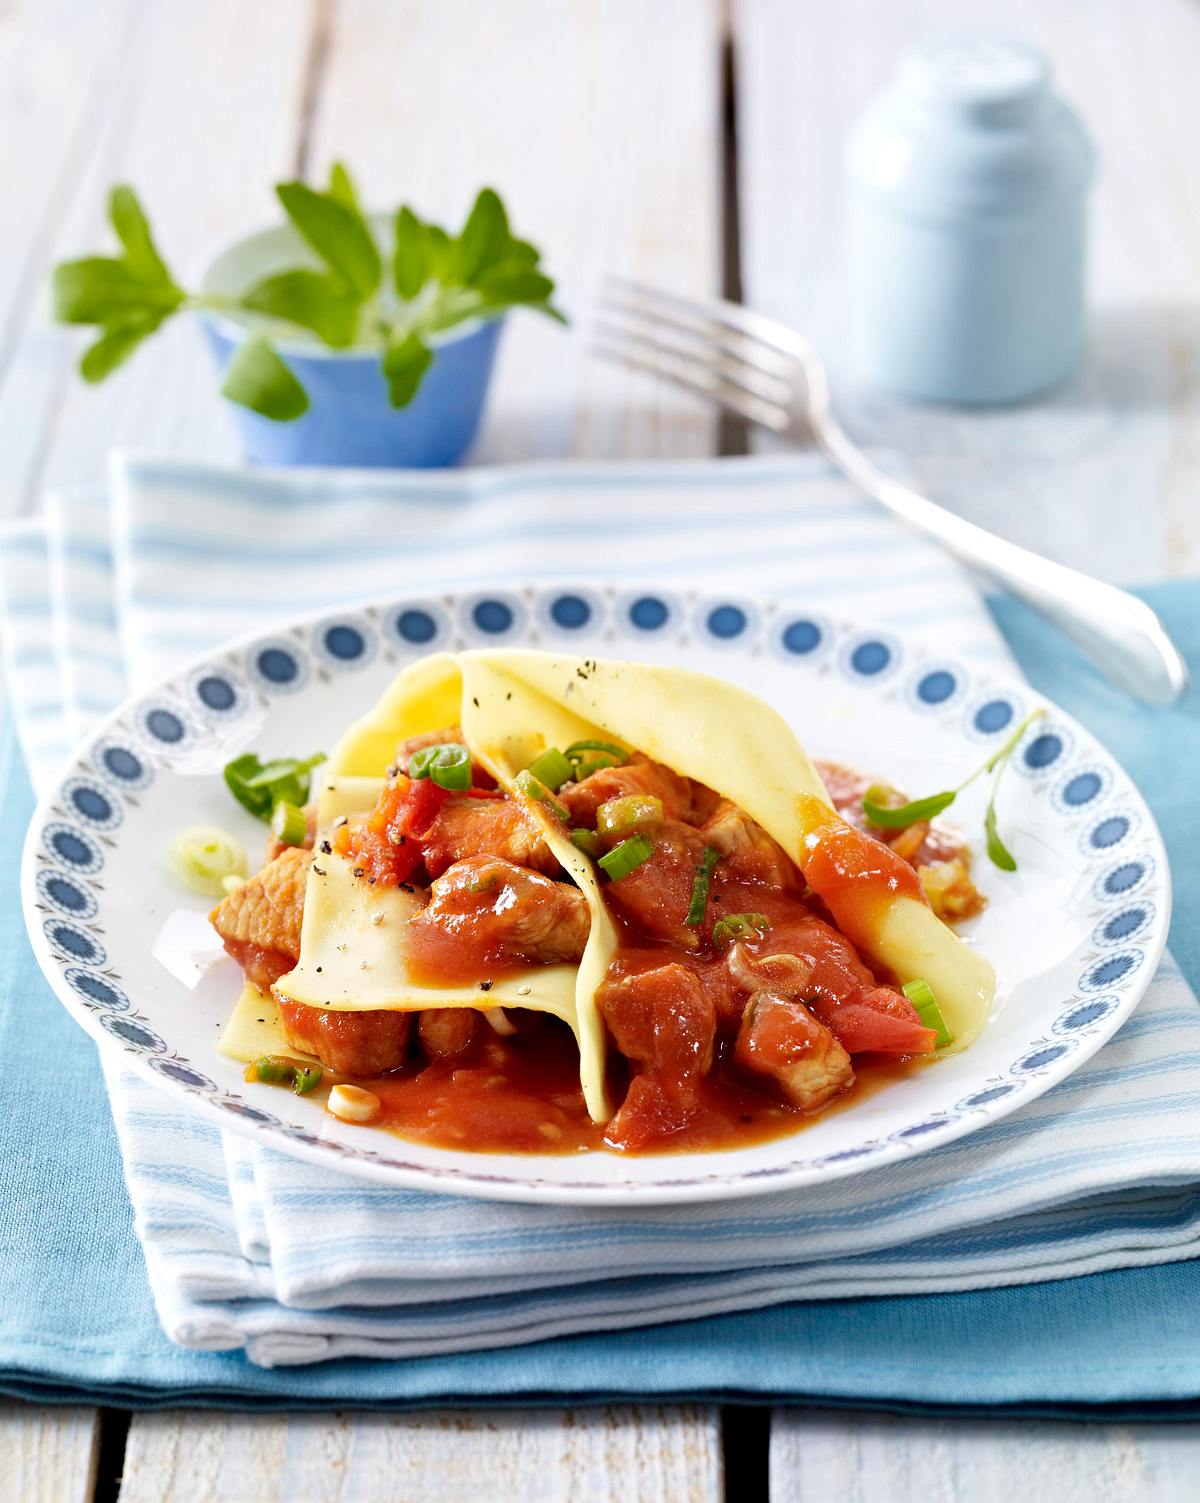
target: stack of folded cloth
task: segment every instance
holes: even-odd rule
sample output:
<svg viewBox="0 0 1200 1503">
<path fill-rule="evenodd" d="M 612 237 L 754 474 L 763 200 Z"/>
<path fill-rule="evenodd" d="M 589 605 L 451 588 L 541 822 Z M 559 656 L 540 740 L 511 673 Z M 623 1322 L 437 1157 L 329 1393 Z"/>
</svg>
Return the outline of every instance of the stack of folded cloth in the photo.
<svg viewBox="0 0 1200 1503">
<path fill-rule="evenodd" d="M 494 1204 L 394 1190 L 290 1159 L 210 1124 L 115 1061 L 105 1067 L 128 1187 L 160 1323 L 175 1343 L 204 1352 L 241 1350 L 263 1367 L 351 1356 L 413 1357 L 484 1349 L 799 1301 L 982 1289 L 1183 1260 L 1200 1252 L 1200 1013 L 1190 987 L 1168 956 L 1133 1020 L 1088 1065 L 1019 1114 L 938 1151 L 828 1186 L 732 1202 L 631 1211 Z M 899 528 L 810 458 L 640 467 L 557 467 L 424 477 L 326 473 L 269 477 L 117 456 L 107 487 L 52 495 L 45 519 L 13 526 L 0 539 L 0 576 L 10 712 L 35 785 L 46 788 L 72 743 L 123 697 L 224 638 L 346 601 L 477 585 L 592 576 L 682 590 L 749 589 L 800 599 L 824 612 L 927 633 L 968 661 L 1003 667 L 1008 653 L 971 584 L 935 547 Z"/>
</svg>

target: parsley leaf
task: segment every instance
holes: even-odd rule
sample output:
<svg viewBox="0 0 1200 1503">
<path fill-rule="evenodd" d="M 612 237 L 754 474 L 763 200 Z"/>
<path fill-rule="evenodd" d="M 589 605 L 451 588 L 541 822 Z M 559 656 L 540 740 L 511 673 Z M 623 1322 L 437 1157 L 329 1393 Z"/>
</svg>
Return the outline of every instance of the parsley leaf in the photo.
<svg viewBox="0 0 1200 1503">
<path fill-rule="evenodd" d="M 221 392 L 226 398 L 275 421 L 291 421 L 300 417 L 308 410 L 309 402 L 303 387 L 289 368 L 261 335 L 249 335 L 236 350 L 226 370 Z"/>
<path fill-rule="evenodd" d="M 370 297 L 380 286 L 382 268 L 380 255 L 366 222 L 356 207 L 348 208 L 345 203 L 329 194 L 319 192 L 298 181 L 276 185 L 276 194 L 294 227 L 306 242 L 343 282 L 350 293 L 361 303 Z"/>
<path fill-rule="evenodd" d="M 109 217 L 113 228 L 125 251 L 125 260 L 130 269 L 144 281 L 170 285 L 173 280 L 153 241 L 147 219 L 133 190 L 126 185 L 118 185 L 111 191 L 109 203 Z"/>
<path fill-rule="evenodd" d="M 392 272 L 394 285 L 399 296 L 407 301 L 415 298 L 431 275 L 433 263 L 432 250 L 427 229 L 409 207 L 403 205 L 396 217 Z"/>
<path fill-rule="evenodd" d="M 397 408 L 403 408 L 414 398 L 427 371 L 433 361 L 433 353 L 417 333 L 410 333 L 398 342 L 389 345 L 383 356 L 382 368 L 388 382 L 391 405 Z"/>
<path fill-rule="evenodd" d="M 330 348 L 346 348 L 353 344 L 358 327 L 359 305 L 333 276 L 304 268 L 299 268 L 265 277 L 242 295 L 240 301 L 243 307 L 286 321 L 312 331 Z"/>
</svg>

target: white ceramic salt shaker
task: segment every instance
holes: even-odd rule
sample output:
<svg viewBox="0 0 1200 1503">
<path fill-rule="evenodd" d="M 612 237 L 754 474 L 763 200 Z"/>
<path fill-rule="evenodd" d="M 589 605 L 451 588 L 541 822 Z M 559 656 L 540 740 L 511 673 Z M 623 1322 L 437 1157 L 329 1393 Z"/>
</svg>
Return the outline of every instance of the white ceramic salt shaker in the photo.
<svg viewBox="0 0 1200 1503">
<path fill-rule="evenodd" d="M 853 366 L 859 376 L 918 398 L 968 404 L 1012 402 L 1059 383 L 1078 364 L 1085 337 L 1086 194 L 1093 175 L 1094 155 L 1087 133 L 1072 109 L 1052 92 L 1046 59 L 1026 48 L 982 40 L 917 50 L 905 58 L 890 88 L 868 108 L 851 135 L 847 157 L 849 184 L 847 274 L 849 347 Z"/>
</svg>

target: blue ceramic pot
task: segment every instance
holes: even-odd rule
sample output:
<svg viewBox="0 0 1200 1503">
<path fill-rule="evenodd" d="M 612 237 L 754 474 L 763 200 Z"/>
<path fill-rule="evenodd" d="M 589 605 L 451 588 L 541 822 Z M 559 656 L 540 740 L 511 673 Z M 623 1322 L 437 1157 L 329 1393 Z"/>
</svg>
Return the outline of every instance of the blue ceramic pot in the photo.
<svg viewBox="0 0 1200 1503">
<path fill-rule="evenodd" d="M 470 447 L 480 425 L 503 322 L 498 318 L 461 326 L 433 341 L 436 356 L 414 400 L 402 410 L 391 407 L 378 350 L 335 350 L 293 338 L 273 338 L 273 345 L 306 390 L 311 406 L 301 418 L 290 422 L 273 422 L 235 403 L 227 403 L 251 463 L 274 466 L 434 467 L 454 465 Z M 200 278 L 203 291 L 235 295 L 268 273 L 299 264 L 318 265 L 290 229 L 281 227 L 237 240 L 213 259 Z M 238 319 L 206 312 L 200 318 L 221 373 L 248 331 Z"/>
</svg>

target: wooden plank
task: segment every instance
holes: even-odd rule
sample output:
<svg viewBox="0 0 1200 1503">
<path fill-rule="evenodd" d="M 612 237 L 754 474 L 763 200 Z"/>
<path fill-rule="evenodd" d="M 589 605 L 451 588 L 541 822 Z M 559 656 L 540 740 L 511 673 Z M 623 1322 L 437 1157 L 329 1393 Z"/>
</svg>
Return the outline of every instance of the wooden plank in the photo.
<svg viewBox="0 0 1200 1503">
<path fill-rule="evenodd" d="M 714 1503 L 722 1494 L 716 1411 L 694 1406 L 369 1415 L 239 1416 L 166 1412 L 135 1417 L 129 1434 L 119 1503 L 378 1503 L 397 1498 L 409 1503 L 459 1503 L 466 1497 L 495 1497 L 511 1503 Z"/>
<path fill-rule="evenodd" d="M 26 1503 L 89 1503 L 93 1495 L 99 1440 L 99 1417 L 96 1410 L 81 1408 L 52 1408 L 6 1403 L 0 1405 L 0 1475 L 4 1496 Z"/>
<path fill-rule="evenodd" d="M 586 301 L 601 273 L 614 270 L 693 293 L 713 294 L 720 286 L 720 18 L 717 0 L 651 0 L 633 7 L 601 0 L 466 0 L 342 0 L 331 9 L 324 77 L 312 124 L 310 164 L 319 173 L 339 154 L 355 167 L 373 204 L 409 199 L 423 212 L 459 224 L 476 189 L 487 181 L 502 191 L 519 231 L 537 240 L 577 322 L 570 333 L 526 313 L 509 320 L 486 432 L 474 458 L 507 459 L 554 455 L 625 457 L 714 453 L 715 419 L 711 411 L 643 377 L 602 365 L 586 354 Z"/>
<path fill-rule="evenodd" d="M 1012 1498 L 1031 1495 L 1066 1503 L 1180 1503 L 1195 1499 L 1200 1436 L 1195 1426 L 1107 1425 L 1040 1422 L 937 1420 L 841 1413 L 775 1411 L 770 1437 L 771 1503 L 854 1503 L 886 1498 L 889 1503 L 928 1503 L 929 1499 L 968 1500 L 972 1503 L 1011 1503 Z"/>
<path fill-rule="evenodd" d="M 832 360 L 841 335 L 840 238 L 842 187 L 840 152 L 850 126 L 867 99 L 882 87 L 904 47 L 927 37 L 983 33 L 1028 40 L 1049 54 L 1062 92 L 1078 107 L 1097 142 L 1100 164 L 1093 216 L 1091 350 L 1082 374 L 1050 399 L 1018 407 L 971 412 L 910 405 L 882 393 L 858 391 L 844 375 L 834 383 L 839 410 L 859 440 L 902 454 L 931 493 L 977 521 L 1028 546 L 1110 578 L 1133 581 L 1200 568 L 1200 285 L 1200 179 L 1190 166 L 1190 145 L 1200 131 L 1200 96 L 1191 84 L 1200 65 L 1200 11 L 1186 0 L 1101 0 L 1082 8 L 1068 0 L 1007 0 L 1001 21 L 994 0 L 847 0 L 835 7 L 794 6 L 787 0 L 737 0 L 736 40 L 743 281 L 747 302 L 806 329 Z"/>
<path fill-rule="evenodd" d="M 104 221 L 107 190 L 114 181 L 132 181 L 143 197 L 160 243 L 176 272 L 187 274 L 206 243 L 236 227 L 271 215 L 270 184 L 291 169 L 309 53 L 312 6 L 289 0 L 208 0 L 202 5 L 149 5 L 135 2 L 128 27 L 113 26 L 115 54 L 88 98 L 90 113 L 77 131 L 78 147 L 52 189 L 59 196 L 43 216 L 50 227 L 37 243 L 37 262 L 22 274 L 31 292 L 43 286 L 54 261 L 109 244 Z M 183 456 L 236 457 L 237 449 L 208 358 L 189 319 L 180 319 L 138 352 L 130 364 L 98 389 L 85 388 L 72 373 L 79 341 L 48 322 L 41 298 L 27 297 L 10 320 L 0 375 L 0 508 L 31 509 L 45 484 L 101 478 L 109 449 L 120 442 L 169 450 Z M 69 26 L 60 44 L 72 48 Z M 85 32 L 80 55 L 89 63 Z M 87 8 L 109 16 L 108 6 Z"/>
</svg>

